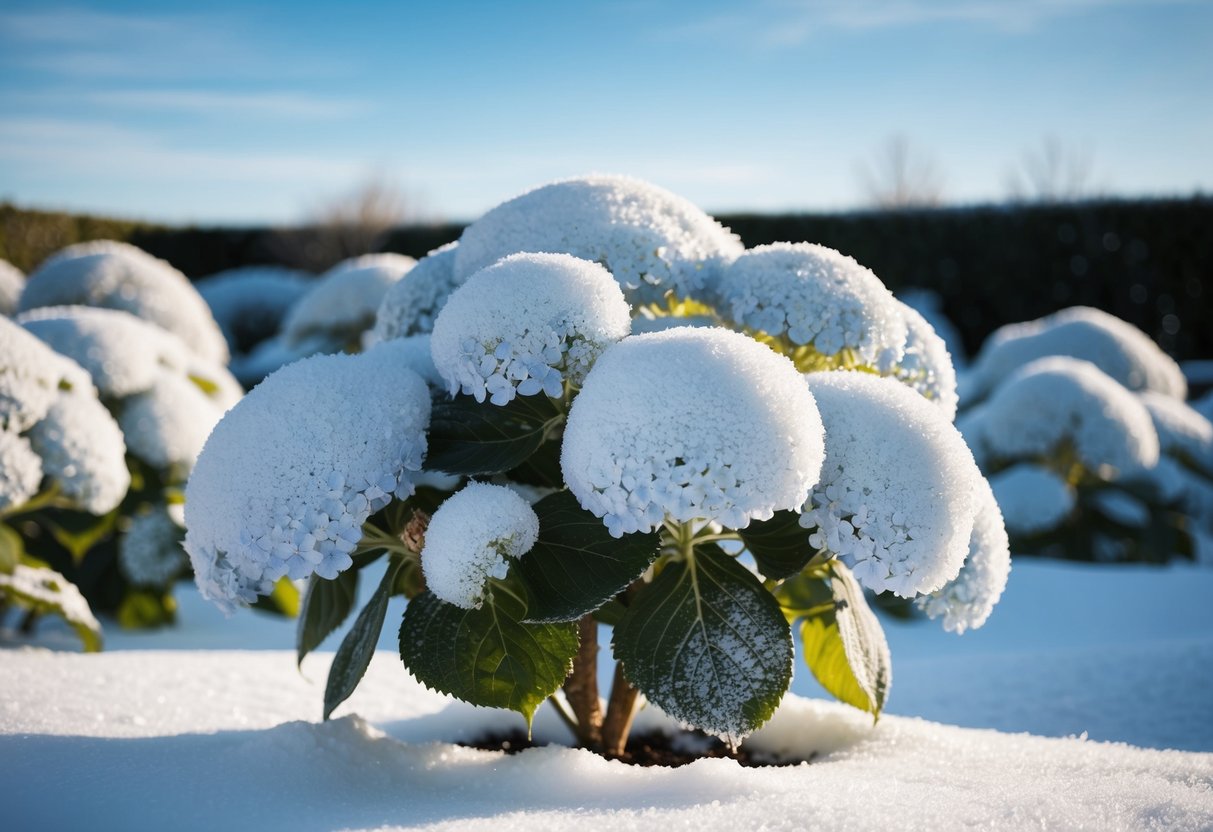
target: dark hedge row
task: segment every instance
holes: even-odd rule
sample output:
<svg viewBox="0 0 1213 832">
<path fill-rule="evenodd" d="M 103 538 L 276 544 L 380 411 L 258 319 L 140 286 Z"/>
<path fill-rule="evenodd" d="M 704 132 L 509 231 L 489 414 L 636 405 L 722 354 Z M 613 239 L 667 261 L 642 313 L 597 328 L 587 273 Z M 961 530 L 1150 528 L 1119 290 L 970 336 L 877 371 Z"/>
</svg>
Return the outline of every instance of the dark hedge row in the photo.
<svg viewBox="0 0 1213 832">
<path fill-rule="evenodd" d="M 787 216 L 740 215 L 720 217 L 750 246 L 781 240 L 810 240 L 841 250 L 873 269 L 891 288 L 926 287 L 943 296 L 945 311 L 959 327 L 971 353 L 997 325 L 1037 317 L 1067 305 L 1086 304 L 1102 308 L 1141 327 L 1179 360 L 1213 357 L 1213 285 L 1206 285 L 1213 277 L 1213 199 L 1195 198 L 1182 200 L 1110 201 L 1075 204 Z M 171 262 L 193 278 L 236 266 L 284 261 L 284 247 L 306 245 L 307 233 L 266 229 L 173 228 L 79 216 L 27 211 L 0 204 L 0 256 L 27 271 L 63 244 L 100 237 L 123 238 Z M 462 226 L 452 224 L 396 229 L 381 247 L 418 257 L 459 235 Z"/>
</svg>

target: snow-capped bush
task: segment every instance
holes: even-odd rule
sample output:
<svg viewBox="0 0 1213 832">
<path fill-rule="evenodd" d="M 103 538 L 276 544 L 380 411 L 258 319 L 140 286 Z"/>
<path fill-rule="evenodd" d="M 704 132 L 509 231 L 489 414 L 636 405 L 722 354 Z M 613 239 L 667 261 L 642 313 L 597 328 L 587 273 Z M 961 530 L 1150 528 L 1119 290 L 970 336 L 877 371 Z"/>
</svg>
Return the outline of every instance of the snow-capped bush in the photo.
<svg viewBox="0 0 1213 832">
<path fill-rule="evenodd" d="M 351 344 L 357 344 L 362 333 L 374 325 L 378 309 L 388 289 L 403 278 L 417 263 L 413 258 L 393 253 L 364 255 L 341 262 L 319 277 L 310 290 L 288 310 L 281 332 L 287 345 L 295 347 L 319 337 L 327 346 L 324 352 L 336 352 Z"/>
<path fill-rule="evenodd" d="M 25 277 L 21 271 L 5 260 L 0 259 L 0 315 L 10 316 L 16 311 L 21 293 L 24 289 Z"/>
<path fill-rule="evenodd" d="M 382 299 L 372 332 L 374 342 L 430 333 L 438 316 L 450 295 L 463 281 L 455 278 L 455 255 L 459 243 L 452 242 L 430 252 L 424 257 L 400 280 L 390 286 Z"/>
<path fill-rule="evenodd" d="M 250 266 L 224 271 L 199 280 L 194 285 L 208 305 L 227 342 L 233 357 L 248 353 L 252 347 L 278 332 L 289 309 L 310 290 L 313 283 L 313 276 L 295 270 L 273 266 Z"/>
</svg>

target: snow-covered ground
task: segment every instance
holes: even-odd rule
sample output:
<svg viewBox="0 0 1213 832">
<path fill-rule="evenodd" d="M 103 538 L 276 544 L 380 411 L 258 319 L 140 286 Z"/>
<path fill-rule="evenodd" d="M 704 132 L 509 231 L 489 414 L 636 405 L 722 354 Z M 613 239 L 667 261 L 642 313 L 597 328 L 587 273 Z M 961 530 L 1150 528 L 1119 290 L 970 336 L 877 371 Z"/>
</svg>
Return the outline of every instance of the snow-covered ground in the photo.
<svg viewBox="0 0 1213 832">
<path fill-rule="evenodd" d="M 7 651 L 0 683 L 0 776 L 6 829 L 362 829 L 411 827 L 524 829 L 629 828 L 954 828 L 987 825 L 1003 828 L 1197 829 L 1213 827 L 1213 753 L 1213 726 L 1213 570 L 1054 563 L 1017 559 L 1006 595 L 985 628 L 957 638 L 930 622 L 885 622 L 895 663 L 890 712 L 878 725 L 844 705 L 793 697 L 754 742 L 799 753 L 818 752 L 812 764 L 780 769 L 741 769 L 728 760 L 705 760 L 677 770 L 635 769 L 566 748 L 539 748 L 510 758 L 441 742 L 473 736 L 489 724 L 519 725 L 517 717 L 455 704 L 412 683 L 395 654 L 390 623 L 363 685 L 328 724 L 318 722 L 329 653 L 310 656 L 300 674 L 294 667 L 292 623 L 246 612 L 228 620 L 182 586 L 181 627 L 154 635 L 109 632 L 108 651 L 98 656 L 31 648 Z M 563 729 L 541 708 L 536 735 L 560 740 Z M 936 722 L 1062 737 L 1086 732 L 1088 738 L 1055 739 L 941 725 Z M 816 696 L 811 676 L 799 667 L 793 691 Z M 50 631 L 40 643 L 69 647 L 66 634 Z M 1102 740 L 1189 751 L 1147 750 Z"/>
</svg>

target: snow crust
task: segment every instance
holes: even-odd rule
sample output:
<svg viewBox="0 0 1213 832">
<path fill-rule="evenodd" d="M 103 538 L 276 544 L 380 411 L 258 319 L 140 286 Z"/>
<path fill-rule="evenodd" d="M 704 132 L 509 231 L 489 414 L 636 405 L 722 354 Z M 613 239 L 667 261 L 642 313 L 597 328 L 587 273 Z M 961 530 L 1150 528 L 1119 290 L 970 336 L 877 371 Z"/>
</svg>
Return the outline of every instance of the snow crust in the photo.
<svg viewBox="0 0 1213 832">
<path fill-rule="evenodd" d="M 937 407 L 897 381 L 864 373 L 838 371 L 811 373 L 805 377 L 818 405 L 825 428 L 825 461 L 819 481 L 802 508 L 801 525 L 810 530 L 810 545 L 841 557 L 863 585 L 877 592 L 890 591 L 903 598 L 933 592 L 957 577 L 969 551 L 982 477 L 962 436 Z"/>
<path fill-rule="evenodd" d="M 592 369 L 571 409 L 564 436 L 561 461 L 564 480 L 583 508 L 601 517 L 613 536 L 659 527 L 667 515 L 677 521 L 710 520 L 729 528 L 744 528 L 753 519 L 769 519 L 776 510 L 799 508 L 817 480 L 823 460 L 822 424 L 812 395 L 790 361 L 747 336 L 726 329 L 684 328 L 626 338 L 606 351 Z"/>
<path fill-rule="evenodd" d="M 565 254 L 513 254 L 472 275 L 450 296 L 434 324 L 431 347 L 434 363 L 452 395 L 462 392 L 483 403 L 487 395 L 494 405 L 505 405 L 516 396 L 545 394 L 556 399 L 563 395 L 566 381 L 578 387 L 602 351 L 631 332 L 630 310 L 618 285 L 603 267 Z"/>
<path fill-rule="evenodd" d="M 533 547 L 539 535 L 539 520 L 528 501 L 512 488 L 480 482 L 471 482 L 442 503 L 431 517 L 421 555 L 423 572 L 427 588 L 445 602 L 467 609 L 478 608 L 483 601 L 489 578 L 505 579 L 511 559 L 520 558 Z"/>
<path fill-rule="evenodd" d="M 394 283 L 385 294 L 377 312 L 373 335 L 374 340 L 381 341 L 421 334 L 429 334 L 433 329 L 434 323 L 450 295 L 464 281 L 455 277 L 455 256 L 459 241 L 454 241 L 428 253 L 407 273 L 406 278 Z"/>
<path fill-rule="evenodd" d="M 400 280 L 413 268 L 417 261 L 404 255 L 391 253 L 378 253 L 352 258 L 337 264 L 317 279 L 311 289 L 290 308 L 283 323 L 282 332 L 287 344 L 296 345 L 314 336 L 321 335 L 330 340 L 335 350 L 355 338 L 374 324 L 377 311 L 389 287 Z"/>
<path fill-rule="evenodd" d="M 18 269 L 6 260 L 0 259 L 0 315 L 7 316 L 13 315 L 16 309 L 25 284 L 25 275 Z"/>
<path fill-rule="evenodd" d="M 1053 471 L 1035 463 L 1025 462 L 1011 466 L 992 475 L 989 480 L 1004 517 L 1007 529 L 1017 535 L 1027 536 L 1051 530 L 1060 524 L 1072 511 L 1077 500 L 1074 488 Z"/>
<path fill-rule="evenodd" d="M 720 266 L 743 252 L 739 239 L 688 200 L 639 179 L 613 175 L 591 175 L 542 185 L 495 207 L 463 231 L 455 257 L 455 279 L 464 278 L 507 255 L 519 252 L 562 252 L 603 265 L 614 275 L 632 304 L 661 303 L 667 290 L 679 297 L 696 296 L 713 282 Z"/>
</svg>

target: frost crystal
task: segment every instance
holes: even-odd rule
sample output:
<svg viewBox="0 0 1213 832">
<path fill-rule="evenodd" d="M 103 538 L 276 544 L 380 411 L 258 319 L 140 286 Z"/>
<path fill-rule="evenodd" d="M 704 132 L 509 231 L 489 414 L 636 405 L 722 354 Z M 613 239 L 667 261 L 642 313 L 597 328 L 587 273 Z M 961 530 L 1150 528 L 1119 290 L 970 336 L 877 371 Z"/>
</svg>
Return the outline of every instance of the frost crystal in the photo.
<svg viewBox="0 0 1213 832">
<path fill-rule="evenodd" d="M 453 242 L 428 253 L 408 272 L 405 278 L 393 284 L 385 294 L 378 310 L 372 338 L 377 342 L 432 332 L 435 321 L 450 295 L 464 281 L 455 279 L 454 264 L 458 242 Z"/>
<path fill-rule="evenodd" d="M 859 582 L 877 592 L 891 591 L 903 597 L 933 592 L 956 576 L 968 552 L 982 477 L 962 436 L 937 408 L 897 381 L 857 372 L 822 372 L 805 376 L 817 401 L 826 433 L 826 457 L 821 479 L 802 509 L 801 525 L 811 530 L 810 545 L 838 556 L 852 569 Z"/>
<path fill-rule="evenodd" d="M 229 357 L 227 345 L 205 302 L 183 274 L 168 264 L 128 244 L 110 241 L 98 241 L 69 246 L 45 261 L 29 278 L 20 300 L 20 309 L 24 311 L 47 306 L 83 305 L 127 311 L 179 336 L 192 351 L 210 360 L 226 365 Z"/>
<path fill-rule="evenodd" d="M 629 334 L 631 324 L 628 306 L 612 276 L 601 266 L 563 254 L 514 254 L 472 275 L 450 298 L 435 322 L 430 344 L 434 361 L 452 396 L 461 390 L 482 403 L 488 395 L 493 404 L 505 405 L 517 395 L 529 396 L 543 393 L 555 399 L 563 395 L 565 380 L 578 386 L 605 347 Z"/>
<path fill-rule="evenodd" d="M 958 403 L 956 374 L 946 343 L 923 316 L 913 308 L 902 303 L 902 311 L 907 327 L 907 336 L 904 355 L 892 372 L 893 376 L 939 406 L 949 421 L 955 420 Z"/>
<path fill-rule="evenodd" d="M 32 446 L 41 458 L 45 475 L 60 487 L 61 494 L 78 507 L 94 515 L 102 515 L 117 507 L 124 497 L 130 484 L 130 477 L 125 458 L 126 447 L 122 431 L 91 388 L 83 386 L 60 393 L 42 420 L 29 431 L 29 438 Z"/>
<path fill-rule="evenodd" d="M 1006 527 L 1012 534 L 1028 536 L 1052 530 L 1068 517 L 1075 505 L 1076 497 L 1073 487 L 1052 471 L 1032 463 L 1020 463 L 990 476 L 990 483 L 1005 520 Z"/>
<path fill-rule="evenodd" d="M 799 507 L 818 478 L 823 458 L 822 426 L 812 395 L 790 361 L 748 337 L 725 329 L 681 328 L 626 338 L 606 351 L 591 371 L 571 410 L 564 435 L 561 465 L 565 481 L 583 508 L 600 517 L 613 536 L 658 528 L 667 515 L 676 521 L 714 520 L 729 528 L 745 528 L 752 519 L 769 519 L 775 511 Z"/>
<path fill-rule="evenodd" d="M 11 316 L 16 310 L 20 296 L 24 288 L 25 282 L 25 276 L 21 271 L 5 260 L 0 259 L 0 315 Z"/>
<path fill-rule="evenodd" d="M 1132 392 L 1150 390 L 1181 400 L 1186 399 L 1186 381 L 1178 365 L 1145 334 L 1130 324 L 1105 312 L 1087 307 L 1073 307 L 1033 321 L 1007 325 L 994 332 L 986 341 L 966 376 L 960 396 L 967 402 L 985 397 L 1006 377 L 1024 365 L 1045 356 L 1068 356 L 1088 361 Z"/>
<path fill-rule="evenodd" d="M 223 410 L 185 377 L 162 373 L 148 390 L 125 399 L 119 421 L 131 453 L 156 469 L 191 468 L 210 432 L 223 414 Z"/>
<path fill-rule="evenodd" d="M 827 247 L 805 243 L 778 243 L 748 250 L 723 271 L 716 289 L 722 312 L 749 330 L 784 339 L 796 346 L 807 345 L 834 364 L 853 363 L 882 370 L 893 367 L 903 356 L 908 333 L 902 306 L 875 275 L 853 259 Z"/>
<path fill-rule="evenodd" d="M 0 429 L 0 511 L 6 511 L 24 504 L 37 493 L 43 477 L 42 465 L 39 457 L 32 449 L 28 440 L 22 436 Z"/>
<path fill-rule="evenodd" d="M 118 555 L 118 566 L 127 579 L 136 586 L 164 587 L 183 572 L 189 563 L 181 546 L 184 530 L 171 514 L 166 505 L 154 505 L 148 510 L 134 515 L 130 520 L 130 526 L 119 540 Z"/>
<path fill-rule="evenodd" d="M 45 415 L 61 390 L 79 385 L 91 387 L 87 374 L 70 360 L 59 355 L 37 338 L 9 319 L 0 317 L 0 427 L 18 434 L 27 430 Z"/>
<path fill-rule="evenodd" d="M 933 593 L 916 599 L 917 604 L 932 620 L 943 615 L 943 628 L 961 635 L 968 629 L 979 629 L 985 622 L 1004 591 L 1011 567 L 1009 542 L 1002 515 L 990 485 L 982 480 L 977 495 L 977 510 L 967 556 L 958 576 Z"/>
<path fill-rule="evenodd" d="M 996 390 L 986 402 L 980 423 L 982 441 L 991 454 L 1001 459 L 1050 458 L 1058 464 L 1066 464 L 1066 453 L 1072 453 L 1087 470 L 1106 480 L 1156 464 L 1159 456 L 1158 438 L 1147 410 L 1140 400 L 1089 362 L 1058 356 L 1038 360 L 1023 367 Z"/>
<path fill-rule="evenodd" d="M 532 190 L 499 205 L 463 231 L 455 257 L 455 279 L 464 278 L 507 255 L 518 252 L 561 252 L 604 265 L 620 284 L 632 304 L 660 302 L 670 289 L 679 297 L 694 296 L 713 281 L 720 267 L 743 251 L 739 239 L 689 201 L 643 181 L 629 177 L 595 175 L 555 182 Z"/>
<path fill-rule="evenodd" d="M 430 520 L 421 559 L 427 588 L 445 602 L 464 608 L 478 608 L 482 603 L 488 579 L 505 579 L 510 559 L 519 558 L 531 549 L 538 538 L 539 522 L 537 515 L 525 499 L 510 487 L 472 482 L 442 503 Z"/>
<path fill-rule="evenodd" d="M 300 299 L 287 313 L 282 332 L 287 345 L 295 346 L 315 336 L 323 336 L 329 344 L 329 349 L 335 351 L 352 342 L 375 323 L 376 313 L 388 289 L 407 274 L 417 264 L 413 258 L 398 254 L 382 253 L 361 256 L 341 262 L 320 277 L 309 292 Z"/>
<path fill-rule="evenodd" d="M 204 596 L 227 608 L 271 591 L 273 582 L 285 575 L 298 580 L 313 573 L 329 579 L 350 566 L 365 520 L 394 496 L 405 497 L 413 492 L 412 473 L 421 469 L 431 402 L 424 381 L 402 366 L 394 352 L 383 345 L 361 355 L 318 356 L 299 361 L 271 375 L 222 418 L 207 441 L 188 482 L 186 497 L 186 548 Z"/>
<path fill-rule="evenodd" d="M 208 305 L 233 354 L 247 352 L 252 346 L 279 331 L 288 309 L 309 291 L 314 282 L 312 276 L 302 272 L 276 266 L 252 266 L 227 270 L 197 281 L 194 285 Z"/>
</svg>

